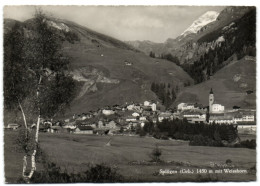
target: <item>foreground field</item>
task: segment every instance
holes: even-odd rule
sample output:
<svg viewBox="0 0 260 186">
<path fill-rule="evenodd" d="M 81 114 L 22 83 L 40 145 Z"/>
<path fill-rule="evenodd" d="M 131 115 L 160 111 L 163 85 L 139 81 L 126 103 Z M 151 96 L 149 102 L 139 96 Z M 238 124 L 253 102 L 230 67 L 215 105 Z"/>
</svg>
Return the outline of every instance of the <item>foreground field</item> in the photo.
<svg viewBox="0 0 260 186">
<path fill-rule="evenodd" d="M 214 163 L 223 165 L 229 158 L 237 169 L 248 169 L 252 167 L 256 164 L 256 151 L 251 149 L 206 147 L 189 146 L 187 142 L 172 140 L 158 140 L 150 137 L 145 138 L 125 136 L 93 136 L 83 135 L 61 134 L 41 134 L 41 148 L 49 155 L 49 159 L 54 162 L 59 166 L 68 170 L 76 172 L 85 170 L 88 164 L 106 163 L 112 167 L 117 167 L 119 171 L 127 180 L 134 181 L 196 181 L 200 176 L 197 174 L 184 174 L 161 176 L 163 175 L 157 175 L 160 169 L 164 169 L 179 170 L 183 168 L 188 169 L 206 168 L 211 169 L 211 164 Z M 244 181 L 255 180 L 255 174 L 201 174 L 202 180 L 204 179 L 224 181 Z M 174 163 L 159 163 L 151 165 L 145 165 L 141 163 L 132 163 L 135 162 L 146 162 L 152 159 L 150 155 L 155 146 L 156 143 L 162 151 L 161 159 L 165 162 L 176 162 Z M 111 146 L 105 146 L 111 137 Z"/>
<path fill-rule="evenodd" d="M 126 181 L 135 182 L 153 182 L 158 181 L 162 182 L 186 181 L 248 181 L 256 179 L 255 173 L 239 174 L 223 174 L 225 173 L 213 174 L 186 174 L 158 175 L 160 169 L 167 170 L 167 169 L 180 171 L 182 169 L 186 169 L 195 170 L 203 168 L 208 169 L 223 169 L 219 167 L 212 168 L 210 164 L 215 163 L 221 166 L 225 163 L 227 159 L 231 160 L 236 169 L 247 170 L 256 165 L 256 151 L 251 149 L 239 148 L 198 147 L 196 146 L 189 146 L 188 142 L 172 140 L 159 140 L 148 137 L 145 138 L 125 136 L 105 136 L 62 134 L 56 134 L 40 133 L 40 145 L 44 152 L 48 155 L 48 159 L 69 172 L 81 172 L 86 170 L 89 165 L 104 163 L 112 167 L 116 167 L 119 173 L 125 177 Z M 14 181 L 16 175 L 20 176 L 22 164 L 20 154 L 12 150 L 12 144 L 7 138 L 14 138 L 15 131 L 9 131 L 5 133 L 5 140 L 8 141 L 5 145 L 5 166 L 6 180 L 10 182 Z M 165 163 L 148 163 L 151 159 L 150 155 L 156 144 L 157 144 L 162 151 L 161 160 Z M 111 146 L 105 146 L 111 137 Z M 14 157 L 18 155 L 20 157 Z"/>
</svg>

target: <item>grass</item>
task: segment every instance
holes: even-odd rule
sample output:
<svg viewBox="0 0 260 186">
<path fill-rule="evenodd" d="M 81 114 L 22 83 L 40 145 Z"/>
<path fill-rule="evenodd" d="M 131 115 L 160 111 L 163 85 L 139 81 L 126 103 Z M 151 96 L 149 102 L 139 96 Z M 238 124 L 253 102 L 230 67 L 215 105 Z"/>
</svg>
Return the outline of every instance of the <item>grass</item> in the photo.
<svg viewBox="0 0 260 186">
<path fill-rule="evenodd" d="M 238 133 L 239 131 L 239 136 L 241 140 L 242 141 L 246 140 L 250 140 L 255 139 L 256 141 L 256 135 L 251 132 L 249 132 L 246 130 L 239 130 Z"/>
<path fill-rule="evenodd" d="M 243 59 L 233 62 L 217 72 L 213 77 L 213 78 L 207 81 L 193 86 L 187 87 L 179 94 L 176 101 L 175 100 L 175 105 L 182 102 L 197 102 L 202 104 L 206 106 L 208 105 L 208 98 L 210 89 L 212 88 L 214 93 L 215 99 L 216 102 L 225 106 L 225 109 L 231 109 L 234 105 L 239 106 L 242 108 L 256 108 L 256 62 L 248 61 L 243 58 Z M 241 78 L 237 83 L 233 81 L 234 76 L 239 74 Z M 253 94 L 247 95 L 246 92 L 248 90 L 253 90 L 254 92 Z M 240 85 L 245 82 L 248 86 L 245 88 L 241 88 Z"/>
<path fill-rule="evenodd" d="M 160 169 L 170 169 L 179 170 L 183 168 L 197 169 L 198 168 L 210 168 L 210 163 L 224 164 L 227 159 L 231 159 L 236 168 L 243 169 L 248 169 L 256 165 L 256 151 L 251 149 L 241 148 L 202 147 L 193 146 L 189 146 L 188 142 L 173 140 L 159 140 L 149 137 L 142 138 L 135 136 L 113 136 L 112 137 L 111 146 L 104 146 L 112 136 L 80 135 L 70 134 L 58 134 L 40 133 L 40 145 L 42 149 L 48 156 L 48 160 L 60 166 L 62 170 L 66 170 L 72 173 L 85 171 L 91 165 L 104 163 L 111 167 L 117 167 L 119 173 L 122 174 L 127 182 L 144 182 L 159 181 L 163 182 L 188 181 L 215 181 L 247 181 L 256 179 L 255 174 L 203 174 L 199 176 L 199 174 L 178 174 L 178 176 L 170 175 L 157 175 Z M 22 154 L 14 151 L 15 145 L 13 141 L 16 131 L 5 131 L 5 174 L 7 182 L 13 182 L 21 176 L 22 164 Z M 150 155 L 156 144 L 157 144 L 162 151 L 162 156 L 159 158 L 164 162 L 145 165 L 131 164 L 131 162 L 148 162 L 151 160 Z M 164 163 L 173 161 L 177 164 Z"/>
<path fill-rule="evenodd" d="M 4 132 L 4 164 L 5 182 L 8 183 L 17 183 L 18 179 L 20 179 L 22 176 L 23 162 L 23 158 L 24 154 L 22 149 L 20 148 L 19 147 L 17 142 L 16 141 L 18 133 L 18 131 L 6 130 Z M 29 156 L 27 159 L 27 171 L 30 171 L 31 165 L 31 160 Z M 42 164 L 40 164 L 36 157 L 36 160 L 37 170 L 41 170 L 43 168 Z"/>
<path fill-rule="evenodd" d="M 143 165 L 130 165 L 129 162 L 136 161 L 147 161 L 151 160 L 150 155 L 156 144 L 159 146 L 162 151 L 162 156 L 159 158 L 165 162 L 170 161 L 185 163 L 189 162 L 192 166 L 188 168 L 211 168 L 210 167 L 211 162 L 222 164 L 228 159 L 232 160 L 233 164 L 242 169 L 247 169 L 255 165 L 256 159 L 256 151 L 249 149 L 226 148 L 210 147 L 203 147 L 189 146 L 187 142 L 180 141 L 160 140 L 147 137 L 147 138 L 119 136 L 113 136 L 111 144 L 109 147 L 105 146 L 110 137 L 106 136 L 96 136 L 80 135 L 62 134 L 58 135 L 46 134 L 41 134 L 41 147 L 46 151 L 49 156 L 49 158 L 60 166 L 70 171 L 83 171 L 85 166 L 88 164 L 92 164 L 105 163 L 111 166 L 117 166 L 121 174 L 127 179 L 134 181 L 175 181 L 179 179 L 184 181 L 191 180 L 195 181 L 198 175 L 182 175 L 178 177 L 166 176 L 155 176 L 153 175 L 161 169 L 174 169 L 187 168 L 184 166 L 174 166 L 165 164 Z M 235 181 L 242 180 L 246 181 L 255 179 L 255 175 L 213 175 L 222 181 L 226 181 L 231 180 Z M 206 174 L 201 176 L 205 178 Z"/>
<path fill-rule="evenodd" d="M 88 67 L 93 67 L 105 73 L 107 77 L 119 80 L 120 84 L 111 84 L 99 83 L 97 92 L 90 94 L 86 94 L 79 99 L 74 101 L 71 105 L 70 109 L 67 109 L 66 116 L 70 116 L 75 113 L 79 113 L 86 112 L 90 110 L 95 110 L 110 104 L 122 104 L 133 101 L 138 102 L 142 102 L 146 100 L 157 100 L 156 96 L 150 91 L 150 86 L 153 81 L 160 82 L 170 83 L 175 86 L 177 85 L 181 86 L 185 82 L 189 81 L 193 85 L 193 81 L 191 78 L 183 69 L 171 62 L 164 60 L 151 58 L 143 53 L 132 50 L 124 43 L 112 38 L 92 31 L 76 24 L 69 22 L 65 22 L 73 31 L 79 35 L 80 41 L 73 44 L 64 41 L 63 50 L 65 55 L 71 57 L 71 65 L 72 69 L 78 69 Z M 99 47 L 91 41 L 95 40 L 101 43 Z M 126 66 L 125 61 L 131 62 L 133 66 Z"/>
<path fill-rule="evenodd" d="M 120 80 L 120 84 L 110 84 L 100 83 L 98 86 L 98 91 L 92 94 L 86 94 L 78 100 L 76 100 L 71 104 L 71 108 L 66 112 L 69 114 L 85 112 L 89 110 L 94 110 L 110 104 L 122 104 L 133 101 L 138 102 L 142 102 L 146 100 L 157 100 L 156 96 L 151 92 L 150 88 L 151 82 L 161 82 L 170 83 L 175 86 L 180 85 L 184 82 L 189 81 L 192 83 L 194 81 L 181 68 L 173 63 L 163 60 L 154 59 L 147 56 L 142 53 L 138 53 L 128 50 L 124 50 L 116 48 L 109 48 L 93 49 L 93 51 L 83 51 L 82 46 L 77 49 L 77 44 L 72 45 L 73 49 L 65 50 L 66 54 L 72 57 L 72 64 L 73 68 L 82 68 L 87 66 L 91 66 L 105 72 L 109 78 Z M 131 66 L 125 66 L 125 60 L 126 60 L 134 64 Z M 155 62 L 159 60 L 159 64 Z M 105 55 L 102 58 L 101 54 Z"/>
<path fill-rule="evenodd" d="M 78 34 L 80 41 L 70 43 L 67 41 L 64 42 L 62 48 L 64 55 L 69 57 L 71 62 L 71 70 L 86 68 L 95 68 L 104 73 L 106 77 L 118 80 L 121 82 L 117 84 L 99 83 L 98 90 L 94 93 L 89 94 L 87 93 L 78 100 L 73 101 L 70 108 L 66 110 L 65 117 L 71 117 L 74 113 L 79 114 L 100 108 L 108 105 L 123 104 L 126 102 L 142 102 L 146 100 L 158 100 L 154 94 L 150 89 L 150 86 L 153 81 L 160 82 L 170 83 L 175 86 L 188 81 L 192 84 L 193 82 L 192 78 L 181 68 L 173 63 L 165 60 L 151 58 L 143 53 L 137 52 L 125 43 L 105 35 L 101 34 L 79 25 L 68 21 L 60 20 L 60 21 L 65 23 L 74 33 Z M 6 24 L 5 27 L 12 26 L 10 19 Z M 133 66 L 126 66 L 125 61 L 131 62 Z M 26 22 L 27 25 L 33 24 L 32 20 Z M 93 43 L 93 40 L 97 41 L 100 44 Z M 29 25 L 27 29 L 31 28 Z"/>
<path fill-rule="evenodd" d="M 18 151 L 17 149 L 17 145 L 15 142 L 17 131 L 9 131 L 5 130 L 4 133 L 4 157 L 5 167 L 4 165 L 5 176 L 6 180 L 5 181 L 9 183 L 9 182 L 13 183 L 14 182 L 21 176 L 22 176 L 22 165 L 23 153 Z"/>
</svg>

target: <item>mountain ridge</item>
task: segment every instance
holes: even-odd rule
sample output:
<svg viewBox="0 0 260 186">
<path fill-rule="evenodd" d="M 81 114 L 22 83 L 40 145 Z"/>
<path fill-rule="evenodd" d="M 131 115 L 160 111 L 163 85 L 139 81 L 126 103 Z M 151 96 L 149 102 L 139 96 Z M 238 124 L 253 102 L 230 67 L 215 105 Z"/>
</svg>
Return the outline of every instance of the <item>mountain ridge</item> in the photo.
<svg viewBox="0 0 260 186">
<path fill-rule="evenodd" d="M 170 53 L 174 56 L 178 57 L 180 61 L 181 65 L 182 64 L 191 59 L 193 55 L 192 54 L 194 53 L 193 48 L 193 43 L 197 43 L 198 40 L 208 34 L 220 28 L 228 25 L 234 21 L 235 20 L 239 19 L 243 16 L 248 12 L 255 8 L 256 7 L 234 6 L 229 6 L 231 7 L 227 7 L 220 12 L 216 20 L 211 22 L 200 28 L 197 32 L 198 33 L 192 33 L 185 35 L 187 36 L 182 35 L 182 34 L 175 38 L 169 38 L 163 43 L 155 43 L 152 47 L 151 43 L 149 46 L 143 45 L 140 43 L 143 41 L 139 41 L 139 46 L 141 47 L 137 47 L 137 49 L 144 52 L 144 53 L 149 55 L 150 52 L 154 52 L 156 56 L 160 56 L 161 54 L 165 54 Z M 191 51 L 188 51 L 187 48 L 191 48 Z M 131 41 L 128 41 L 128 44 L 131 44 Z M 151 51 L 148 52 L 148 47 Z M 193 23 L 197 21 L 196 19 Z"/>
<path fill-rule="evenodd" d="M 121 104 L 132 102 L 142 102 L 146 100 L 156 100 L 160 102 L 154 93 L 150 90 L 151 82 L 162 82 L 169 83 L 173 86 L 183 87 L 186 82 L 193 84 L 193 81 L 185 71 L 176 65 L 168 61 L 160 59 L 154 59 L 149 57 L 118 40 L 112 38 L 103 34 L 98 33 L 82 26 L 69 22 L 59 21 L 50 19 L 57 22 L 55 24 L 51 23 L 55 32 L 62 40 L 62 52 L 71 59 L 70 72 L 75 80 L 80 84 L 77 98 L 73 100 L 70 108 L 66 111 L 65 116 L 89 111 L 104 107 L 108 105 Z M 21 24 L 21 29 L 25 31 L 26 37 L 30 37 L 34 34 L 33 19 Z M 5 21 L 5 27 L 7 31 L 12 25 Z M 61 24 L 65 29 L 60 29 L 56 26 Z"/>
<path fill-rule="evenodd" d="M 201 28 L 210 23 L 216 20 L 219 14 L 218 12 L 214 11 L 208 11 L 202 15 L 191 24 L 192 25 L 188 27 L 181 35 L 181 36 L 185 36 L 184 37 L 188 35 L 189 34 L 194 33 L 196 34 Z"/>
<path fill-rule="evenodd" d="M 208 97 L 210 89 L 212 88 L 217 102 L 223 105 L 228 109 L 232 109 L 234 105 L 243 108 L 256 109 L 256 57 L 246 56 L 238 61 L 236 57 L 237 56 L 233 56 L 225 67 L 221 69 L 212 76 L 210 80 L 192 86 L 186 87 L 179 93 L 175 102 L 171 107 L 176 107 L 179 103 L 183 102 L 194 103 L 200 103 L 204 105 L 204 106 L 208 106 Z M 253 92 L 250 94 L 246 93 L 249 90 Z"/>
</svg>

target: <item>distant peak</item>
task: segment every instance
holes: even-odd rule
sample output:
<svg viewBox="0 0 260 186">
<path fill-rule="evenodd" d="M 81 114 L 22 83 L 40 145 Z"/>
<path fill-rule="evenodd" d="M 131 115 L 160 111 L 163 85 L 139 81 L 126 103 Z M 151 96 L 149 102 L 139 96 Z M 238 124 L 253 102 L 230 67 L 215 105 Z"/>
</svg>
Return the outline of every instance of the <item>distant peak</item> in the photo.
<svg viewBox="0 0 260 186">
<path fill-rule="evenodd" d="M 184 31 L 181 35 L 185 37 L 187 35 L 193 33 L 197 33 L 201 28 L 210 23 L 216 20 L 219 14 L 218 12 L 214 11 L 208 11 L 202 15 L 196 20 L 193 22 L 191 26 Z"/>
</svg>

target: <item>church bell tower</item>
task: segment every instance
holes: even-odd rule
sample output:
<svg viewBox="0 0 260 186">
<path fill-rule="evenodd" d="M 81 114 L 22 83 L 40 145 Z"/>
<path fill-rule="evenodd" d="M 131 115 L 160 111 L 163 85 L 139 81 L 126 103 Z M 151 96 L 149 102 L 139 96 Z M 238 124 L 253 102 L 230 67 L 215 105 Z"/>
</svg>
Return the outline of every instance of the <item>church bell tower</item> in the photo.
<svg viewBox="0 0 260 186">
<path fill-rule="evenodd" d="M 211 89 L 209 95 L 209 113 L 212 113 L 212 106 L 214 102 L 214 96 L 212 88 Z"/>
</svg>

